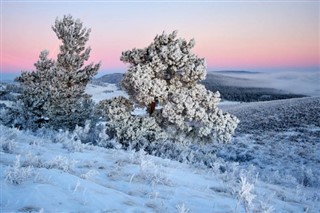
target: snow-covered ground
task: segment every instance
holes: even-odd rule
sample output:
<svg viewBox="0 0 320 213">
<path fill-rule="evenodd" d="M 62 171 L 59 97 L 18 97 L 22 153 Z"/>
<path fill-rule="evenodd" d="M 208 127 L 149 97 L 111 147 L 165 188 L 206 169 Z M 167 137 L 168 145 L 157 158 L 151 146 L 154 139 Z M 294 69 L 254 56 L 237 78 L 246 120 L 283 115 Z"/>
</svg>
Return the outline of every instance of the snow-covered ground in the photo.
<svg viewBox="0 0 320 213">
<path fill-rule="evenodd" d="M 121 90 L 114 84 L 109 84 L 105 83 L 105 85 L 88 84 L 86 88 L 86 93 L 90 94 L 95 103 L 97 103 L 102 100 L 120 96 L 128 97 L 128 96 L 125 92 Z"/>
<path fill-rule="evenodd" d="M 235 114 L 242 120 L 233 141 L 229 144 L 214 145 L 210 147 L 213 151 L 206 154 L 207 158 L 214 159 L 208 166 L 203 163 L 183 163 L 148 155 L 143 152 L 126 151 L 118 149 L 107 149 L 80 143 L 77 133 L 56 133 L 46 130 L 35 133 L 0 126 L 1 139 L 0 158 L 1 169 L 0 173 L 1 193 L 0 212 L 177 212 L 181 213 L 192 212 L 320 212 L 320 192 L 319 176 L 320 154 L 319 139 L 320 129 L 318 121 L 319 115 L 319 98 L 306 98 L 302 99 L 244 104 L 236 103 L 222 104 L 221 108 Z M 125 94 L 113 85 L 101 86 L 89 84 L 87 91 L 96 102 L 103 99 Z M 288 124 L 280 124 L 287 120 Z"/>
<path fill-rule="evenodd" d="M 137 152 L 109 149 L 85 145 L 60 137 L 59 143 L 56 136 L 45 136 L 41 137 L 1 126 L 1 132 L 5 135 L 2 139 L 3 143 L 2 147 L 6 147 L 1 153 L 1 188 L 2 192 L 1 203 L 1 212 L 26 212 L 43 210 L 43 212 L 176 212 L 180 209 L 189 209 L 193 212 L 206 212 L 211 211 L 232 212 L 236 209 L 238 201 L 232 194 L 225 189 L 225 183 L 217 177 L 209 170 L 201 170 L 185 164 L 146 155 L 142 152 Z M 241 204 L 238 209 L 243 210 Z"/>
</svg>

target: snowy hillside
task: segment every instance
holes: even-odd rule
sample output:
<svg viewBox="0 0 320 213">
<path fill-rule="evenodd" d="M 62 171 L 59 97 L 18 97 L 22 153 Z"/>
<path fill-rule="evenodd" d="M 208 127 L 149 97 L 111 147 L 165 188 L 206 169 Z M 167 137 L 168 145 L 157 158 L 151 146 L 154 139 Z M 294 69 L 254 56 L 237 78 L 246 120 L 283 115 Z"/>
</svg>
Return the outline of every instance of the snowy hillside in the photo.
<svg viewBox="0 0 320 213">
<path fill-rule="evenodd" d="M 102 100 L 107 99 L 109 99 L 114 97 L 121 96 L 128 97 L 128 96 L 124 91 L 120 90 L 119 89 L 115 84 L 110 84 L 104 83 L 106 84 L 99 84 L 101 85 L 93 84 L 88 84 L 86 88 L 86 93 L 92 95 L 92 99 L 97 103 Z"/>
<path fill-rule="evenodd" d="M 222 109 L 236 115 L 241 121 L 236 131 L 234 140 L 230 143 L 216 148 L 218 156 L 229 162 L 238 162 L 241 168 L 247 168 L 251 167 L 254 173 L 258 173 L 260 179 L 269 183 L 290 187 L 302 187 L 304 195 L 304 197 L 319 199 L 320 178 L 319 162 L 320 164 L 320 97 L 304 98 L 242 104 L 221 105 Z"/>
<path fill-rule="evenodd" d="M 228 103 L 221 104 L 221 108 L 239 117 L 241 121 L 233 141 L 228 144 L 203 145 L 199 147 L 174 145 L 171 155 L 160 157 L 150 156 L 143 152 L 126 151 L 118 149 L 108 149 L 81 143 L 80 139 L 85 130 L 79 128 L 74 132 L 54 132 L 47 130 L 42 130 L 35 133 L 0 126 L 1 138 L 1 174 L 1 193 L 0 212 L 177 212 L 181 213 L 192 212 L 320 212 L 320 185 L 319 178 L 320 148 L 319 97 L 246 104 Z M 92 85 L 87 86 L 87 92 L 92 95 L 95 102 L 120 95 L 126 95 L 112 84 Z"/>
<path fill-rule="evenodd" d="M 1 131 L 4 135 L 2 148 L 6 147 L 1 153 L 1 181 L 2 189 L 1 212 L 35 212 L 43 210 L 43 212 L 183 212 L 183 208 L 192 210 L 192 212 L 205 212 L 210 211 L 231 212 L 236 209 L 237 200 L 226 187 L 224 182 L 215 176 L 212 170 L 201 170 L 184 164 L 145 155 L 141 152 L 137 153 L 128 151 L 108 149 L 84 145 L 61 136 L 45 136 L 41 137 L 11 129 L 1 127 Z M 244 209 L 239 205 L 238 210 Z"/>
</svg>

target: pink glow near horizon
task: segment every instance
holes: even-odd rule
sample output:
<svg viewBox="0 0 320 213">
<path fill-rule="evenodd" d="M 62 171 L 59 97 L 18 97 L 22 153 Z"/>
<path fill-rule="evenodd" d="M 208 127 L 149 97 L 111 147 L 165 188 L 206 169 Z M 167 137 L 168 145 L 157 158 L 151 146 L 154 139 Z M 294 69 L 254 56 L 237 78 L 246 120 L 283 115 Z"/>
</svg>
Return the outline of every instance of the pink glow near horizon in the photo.
<svg viewBox="0 0 320 213">
<path fill-rule="evenodd" d="M 84 26 L 91 28 L 92 32 L 87 45 L 92 48 L 91 56 L 87 62 L 102 63 L 102 70 L 125 70 L 127 66 L 120 61 L 121 52 L 135 48 L 143 48 L 151 43 L 156 34 L 161 34 L 163 30 L 169 33 L 177 28 L 179 37 L 183 37 L 187 39 L 195 38 L 196 42 L 194 53 L 207 61 L 208 69 L 227 69 L 231 68 L 244 69 L 276 68 L 313 67 L 319 68 L 319 6 L 318 2 L 282 3 L 213 3 L 139 3 L 70 3 L 2 2 L 2 56 L 1 63 L 3 72 L 19 72 L 23 70 L 34 70 L 33 64 L 37 61 L 40 52 L 45 49 L 50 50 L 50 57 L 55 58 L 59 50 L 60 42 L 51 29 L 56 17 L 60 18 L 65 14 L 71 14 L 84 22 Z"/>
</svg>

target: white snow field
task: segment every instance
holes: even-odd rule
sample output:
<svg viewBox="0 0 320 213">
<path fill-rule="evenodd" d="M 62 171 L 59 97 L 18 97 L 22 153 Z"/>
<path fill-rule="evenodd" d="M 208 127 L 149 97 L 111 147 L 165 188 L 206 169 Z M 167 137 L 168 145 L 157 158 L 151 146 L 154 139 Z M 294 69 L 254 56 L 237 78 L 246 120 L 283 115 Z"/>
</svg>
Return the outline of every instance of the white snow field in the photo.
<svg viewBox="0 0 320 213">
<path fill-rule="evenodd" d="M 222 104 L 221 108 L 238 116 L 241 122 L 232 143 L 204 145 L 199 152 L 194 152 L 194 160 L 182 162 L 148 155 L 142 151 L 136 152 L 131 150 L 109 149 L 82 143 L 76 133 L 63 132 L 58 133 L 47 130 L 31 132 L 0 126 L 1 140 L 0 157 L 0 173 L 1 191 L 0 212 L 140 212 L 171 212 L 184 213 L 198 212 L 202 213 L 211 212 L 320 212 L 320 187 L 319 172 L 320 168 L 319 115 L 320 97 L 289 100 L 242 104 L 238 103 Z M 89 85 L 87 90 L 96 102 L 103 99 L 126 94 L 110 84 L 105 86 Z M 199 161 L 198 156 L 204 156 Z M 207 151 L 204 155 L 203 150 Z"/>
</svg>

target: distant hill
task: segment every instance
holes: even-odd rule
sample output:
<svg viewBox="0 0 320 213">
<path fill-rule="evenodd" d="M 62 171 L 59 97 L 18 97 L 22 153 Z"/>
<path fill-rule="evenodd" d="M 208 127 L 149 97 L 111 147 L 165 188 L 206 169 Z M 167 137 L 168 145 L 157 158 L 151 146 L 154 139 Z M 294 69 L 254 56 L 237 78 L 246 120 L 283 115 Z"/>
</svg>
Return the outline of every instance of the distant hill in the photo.
<svg viewBox="0 0 320 213">
<path fill-rule="evenodd" d="M 219 86 L 235 86 L 246 87 L 250 86 L 252 87 L 256 85 L 257 83 L 255 80 L 247 79 L 246 78 L 229 76 L 224 75 L 213 72 L 208 72 L 205 80 L 202 81 L 203 84 L 207 84 Z"/>
<path fill-rule="evenodd" d="M 209 90 L 214 92 L 219 91 L 222 99 L 232 101 L 248 102 L 259 101 L 265 101 L 281 99 L 296 98 L 301 97 L 305 97 L 304 95 L 294 94 L 278 89 L 270 88 L 259 87 L 259 82 L 250 79 L 235 77 L 227 76 L 213 72 L 208 72 L 206 79 L 200 82 L 202 84 Z M 119 84 L 123 77 L 123 73 L 115 73 L 111 74 L 107 74 L 99 78 L 95 79 L 96 82 Z M 239 71 L 243 73 L 249 71 Z"/>
<path fill-rule="evenodd" d="M 288 129 L 297 128 L 305 129 L 306 126 L 312 126 L 319 128 L 320 126 L 320 113 L 319 109 L 320 103 L 320 97 L 307 97 L 303 98 L 300 98 L 288 100 L 279 100 L 264 102 L 245 103 L 239 104 L 221 106 L 222 109 L 237 116 L 241 121 L 237 129 L 238 132 L 243 133 L 251 133 L 255 132 L 258 136 L 257 132 L 275 131 L 277 132 L 288 131 Z M 312 133 L 319 139 L 320 131 L 318 130 Z M 302 137 L 306 136 L 300 135 Z"/>
<path fill-rule="evenodd" d="M 259 74 L 260 72 L 251 71 L 237 70 L 239 71 L 231 70 L 224 70 L 220 71 L 210 71 L 213 73 L 228 74 Z"/>
<path fill-rule="evenodd" d="M 107 74 L 100 77 L 96 79 L 95 80 L 95 81 L 99 81 L 104 83 L 119 84 L 121 80 L 122 79 L 124 74 L 122 73 L 110 73 L 112 74 Z"/>
<path fill-rule="evenodd" d="M 225 76 L 221 74 L 217 74 L 212 72 L 209 72 L 206 79 L 201 82 L 207 89 L 214 92 L 219 91 L 222 99 L 232 101 L 248 102 L 259 101 L 268 101 L 273 100 L 294 98 L 305 97 L 305 95 L 295 94 L 287 92 L 283 90 L 275 89 L 273 88 L 259 87 L 259 82 L 255 80 L 228 76 Z"/>
</svg>

